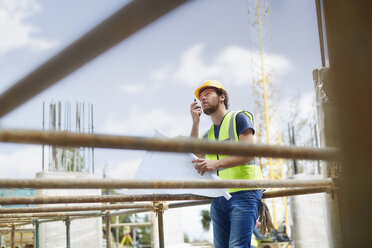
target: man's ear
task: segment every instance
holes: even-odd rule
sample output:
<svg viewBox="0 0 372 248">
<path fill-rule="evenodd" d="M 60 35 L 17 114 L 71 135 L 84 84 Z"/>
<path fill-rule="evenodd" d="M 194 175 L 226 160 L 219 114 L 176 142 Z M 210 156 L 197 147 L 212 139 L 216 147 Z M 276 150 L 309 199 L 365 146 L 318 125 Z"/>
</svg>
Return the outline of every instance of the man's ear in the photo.
<svg viewBox="0 0 372 248">
<path fill-rule="evenodd" d="M 225 99 L 225 95 L 223 94 L 219 96 L 221 101 L 224 101 Z"/>
</svg>

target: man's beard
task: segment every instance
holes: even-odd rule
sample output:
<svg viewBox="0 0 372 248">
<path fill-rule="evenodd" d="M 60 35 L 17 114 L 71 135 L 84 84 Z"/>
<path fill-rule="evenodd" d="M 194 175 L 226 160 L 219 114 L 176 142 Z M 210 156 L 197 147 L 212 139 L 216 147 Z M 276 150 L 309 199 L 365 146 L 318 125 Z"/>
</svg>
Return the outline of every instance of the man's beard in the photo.
<svg viewBox="0 0 372 248">
<path fill-rule="evenodd" d="M 219 105 L 219 103 L 218 103 L 214 105 L 210 105 L 210 107 L 208 108 L 203 108 L 203 112 L 207 115 L 211 115 L 213 113 L 218 109 Z"/>
</svg>

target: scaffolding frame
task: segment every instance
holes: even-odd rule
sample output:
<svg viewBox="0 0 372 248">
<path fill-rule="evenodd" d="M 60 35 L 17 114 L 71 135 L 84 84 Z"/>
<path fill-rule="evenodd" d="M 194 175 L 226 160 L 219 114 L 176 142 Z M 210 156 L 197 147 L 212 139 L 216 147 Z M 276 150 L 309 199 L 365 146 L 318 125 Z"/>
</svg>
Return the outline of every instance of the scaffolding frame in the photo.
<svg viewBox="0 0 372 248">
<path fill-rule="evenodd" d="M 183 141 L 152 139 L 137 137 L 90 135 L 82 136 L 57 132 L 47 132 L 20 130 L 0 130 L 0 142 L 39 144 L 52 144 L 64 146 L 83 146 L 99 148 L 134 149 L 176 152 L 210 152 L 236 155 L 325 160 L 339 160 L 345 173 L 343 178 L 330 179 L 327 184 L 315 189 L 306 185 L 291 194 L 326 192 L 339 195 L 340 211 L 343 217 L 341 223 L 343 246 L 348 247 L 362 247 L 369 242 L 369 228 L 372 218 L 372 214 L 368 207 L 371 200 L 363 198 L 370 195 L 372 166 L 359 166 L 357 170 L 352 165 L 369 165 L 372 142 L 368 137 L 372 137 L 372 117 L 370 113 L 372 85 L 366 83 L 372 81 L 372 72 L 369 61 L 372 56 L 372 23 L 369 11 L 372 7 L 372 2 L 363 0 L 323 0 L 329 59 L 331 66 L 331 80 L 336 100 L 336 117 L 340 122 L 341 126 L 334 126 L 341 138 L 340 150 L 329 148 L 320 148 L 314 149 L 290 147 L 281 147 L 238 144 L 220 144 L 190 140 Z M 0 95 L 0 119 L 21 105 L 115 45 L 186 2 L 186 0 L 135 0 L 128 4 L 29 74 Z M 76 212 L 76 216 L 68 212 L 51 212 L 49 217 L 33 217 L 19 214 L 19 218 L 3 218 L 5 222 L 0 221 L 0 225 L 10 229 L 12 240 L 12 247 L 15 247 L 14 238 L 16 227 L 30 221 L 35 225 L 35 246 L 38 247 L 38 224 L 63 219 L 66 223 L 66 233 L 69 233 L 69 224 L 71 220 L 96 215 L 105 217 L 107 230 L 110 230 L 110 216 L 130 214 L 137 212 L 149 211 L 148 207 L 133 210 L 112 211 L 108 209 L 96 212 Z M 195 183 L 196 182 L 156 182 L 156 188 L 167 188 Z M 8 197 L 8 204 L 16 204 L 17 200 L 47 202 L 55 198 L 51 197 L 37 198 L 28 197 L 16 200 Z M 235 185 L 233 182 L 204 182 L 215 187 L 229 187 Z M 161 219 L 165 204 L 159 204 L 155 211 L 161 213 L 157 216 Z M 100 180 L 92 180 L 92 184 L 97 188 L 105 188 Z M 294 189 L 288 189 L 275 196 L 275 192 L 270 192 L 273 197 L 284 196 Z M 30 187 L 26 180 L 19 180 L 18 187 Z M 262 186 L 273 187 L 271 180 L 259 184 Z M 363 130 L 363 134 L 352 132 L 356 126 Z M 164 236 L 159 236 L 160 247 L 164 247 Z M 12 180 L 1 180 L 4 188 Z M 92 202 L 93 198 L 85 198 L 79 202 Z M 164 196 L 155 196 L 152 201 L 157 202 Z M 281 187 L 287 187 L 291 180 L 287 179 Z M 106 237 L 107 247 L 111 247 L 110 239 Z M 162 222 L 159 218 L 159 230 L 163 230 Z M 250 185 L 249 179 L 239 185 Z M 206 199 L 199 199 L 199 203 L 206 204 Z M 362 123 L 358 119 L 361 115 L 365 118 Z M 201 182 L 197 182 L 197 187 L 204 187 Z M 155 143 L 161 143 L 159 147 L 153 148 Z M 101 141 L 105 138 L 112 138 L 111 143 L 107 140 Z M 70 248 L 69 238 L 65 241 Z M 98 199 L 103 202 L 111 202 L 104 199 Z M 127 182 L 120 182 L 124 185 L 128 186 Z M 169 195 L 167 200 L 174 200 Z M 70 188 L 78 187 L 77 183 Z M 132 187 L 140 188 L 137 184 Z M 277 149 L 284 149 L 280 153 Z M 117 188 L 116 184 L 110 187 Z"/>
</svg>

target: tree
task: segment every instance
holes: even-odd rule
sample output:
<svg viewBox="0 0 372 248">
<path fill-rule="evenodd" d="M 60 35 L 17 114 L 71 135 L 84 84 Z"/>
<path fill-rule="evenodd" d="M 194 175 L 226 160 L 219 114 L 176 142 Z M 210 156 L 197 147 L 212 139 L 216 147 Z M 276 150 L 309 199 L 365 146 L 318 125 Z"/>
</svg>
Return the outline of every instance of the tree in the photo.
<svg viewBox="0 0 372 248">
<path fill-rule="evenodd" d="M 203 210 L 201 211 L 201 215 L 202 219 L 201 220 L 202 226 L 205 232 L 208 232 L 210 228 L 211 219 L 209 210 Z"/>
<path fill-rule="evenodd" d="M 298 96 L 292 99 L 290 103 L 289 109 L 288 124 L 288 144 L 297 146 L 318 147 L 318 141 L 317 137 L 318 135 L 316 126 L 315 109 L 314 104 L 308 105 L 305 112 L 302 108 L 304 104 Z M 310 174 L 319 174 L 320 170 L 319 163 L 314 161 L 298 160 L 293 160 L 293 174 L 301 173 Z M 313 166 L 315 162 L 319 166 Z"/>
<path fill-rule="evenodd" d="M 143 245 L 147 245 L 151 244 L 151 228 L 148 226 L 139 226 L 141 227 L 137 227 L 138 232 L 139 236 L 139 243 Z M 146 223 L 151 221 L 150 216 L 149 214 L 146 214 L 142 219 L 141 221 Z M 138 217 L 138 215 L 135 216 Z"/>
</svg>

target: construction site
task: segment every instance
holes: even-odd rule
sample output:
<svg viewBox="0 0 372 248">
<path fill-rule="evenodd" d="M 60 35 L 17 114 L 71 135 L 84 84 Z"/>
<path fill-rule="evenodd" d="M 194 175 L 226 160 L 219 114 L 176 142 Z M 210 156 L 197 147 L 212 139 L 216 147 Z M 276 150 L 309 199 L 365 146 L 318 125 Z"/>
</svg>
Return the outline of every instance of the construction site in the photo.
<svg viewBox="0 0 372 248">
<path fill-rule="evenodd" d="M 271 1 L 265 0 L 229 1 L 145 0 L 113 1 L 106 9 L 101 2 L 89 9 L 83 2 L 54 5 L 35 1 L 31 3 L 0 1 L 0 17 L 9 17 L 13 24 L 5 25 L 10 38 L 0 48 L 0 66 L 9 63 L 0 81 L 11 81 L 0 89 L 0 248 L 88 247 L 93 248 L 152 247 L 214 247 L 210 205 L 216 197 L 232 198 L 229 189 L 262 189 L 263 210 L 259 210 L 256 231 L 262 234 L 252 234 L 257 241 L 252 247 L 268 248 L 343 247 L 371 247 L 369 238 L 372 220 L 370 191 L 372 167 L 369 157 L 372 151 L 372 63 L 372 2 L 367 0 L 335 0 Z M 253 112 L 255 142 L 221 142 L 192 138 L 189 105 L 199 104 L 192 93 L 204 80 L 220 80 L 230 94 L 232 108 Z M 213 172 L 202 176 L 195 170 L 193 162 L 200 154 L 220 156 L 253 157 L 262 171 L 263 179 L 226 179 Z M 30 35 L 39 35 L 44 29 L 32 30 L 35 23 L 50 30 L 50 38 L 29 38 L 29 54 L 19 50 L 28 40 L 14 30 L 25 20 L 43 10 L 50 21 L 50 28 L 41 18 L 18 29 Z M 282 52 L 276 52 L 280 42 L 277 37 L 300 37 L 304 43 L 309 39 L 309 51 L 301 44 L 284 43 Z M 290 100 L 290 92 L 305 92 L 305 87 L 312 99 L 304 104 Z M 200 132 L 210 129 L 211 118 L 201 113 Z M 60 44 L 51 37 L 67 37 Z M 288 18 L 290 11 L 298 20 Z"/>
</svg>

